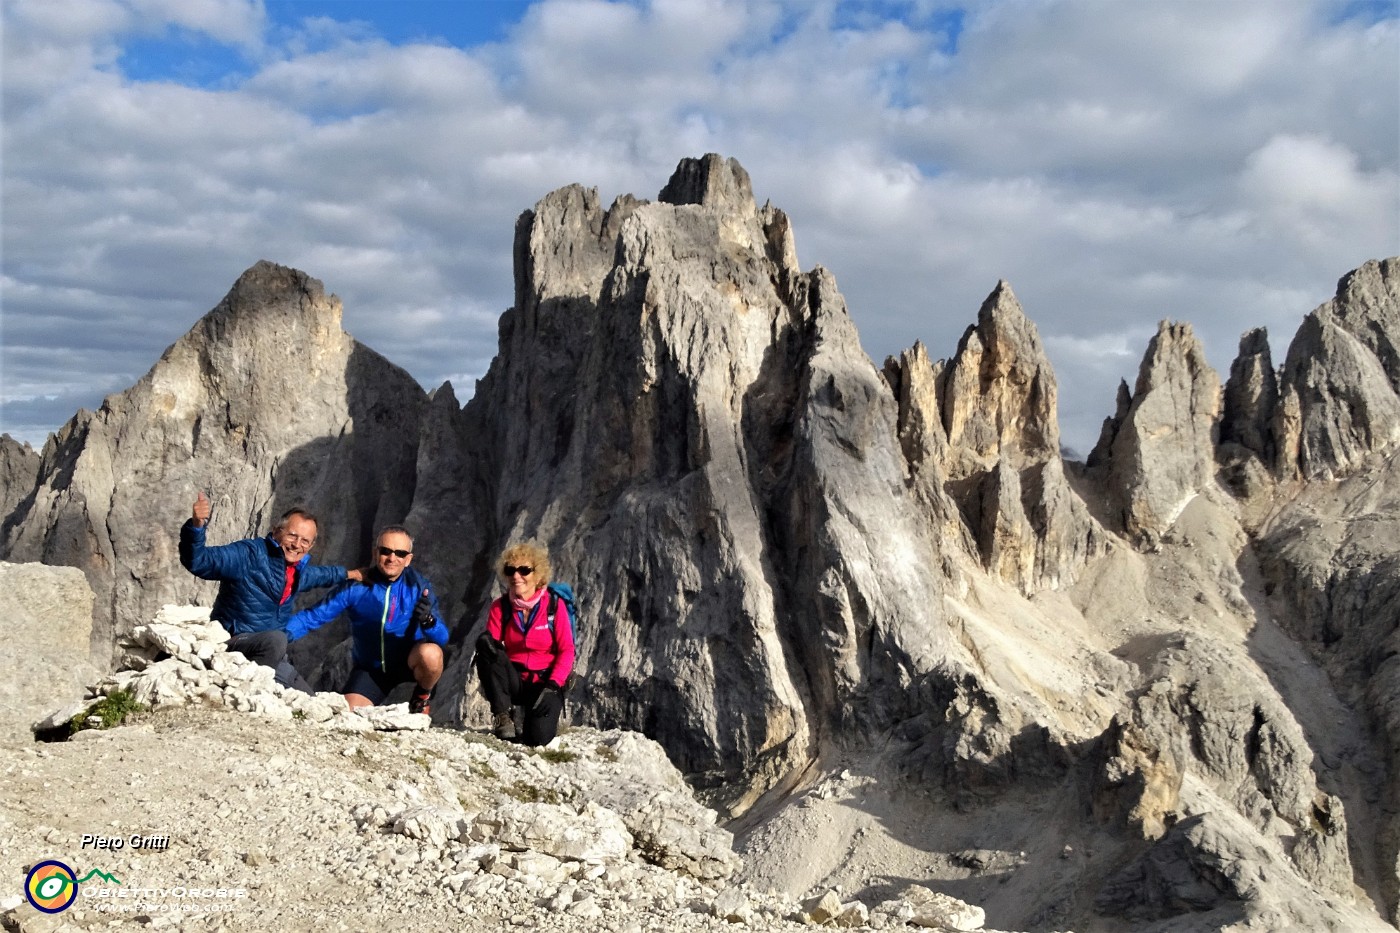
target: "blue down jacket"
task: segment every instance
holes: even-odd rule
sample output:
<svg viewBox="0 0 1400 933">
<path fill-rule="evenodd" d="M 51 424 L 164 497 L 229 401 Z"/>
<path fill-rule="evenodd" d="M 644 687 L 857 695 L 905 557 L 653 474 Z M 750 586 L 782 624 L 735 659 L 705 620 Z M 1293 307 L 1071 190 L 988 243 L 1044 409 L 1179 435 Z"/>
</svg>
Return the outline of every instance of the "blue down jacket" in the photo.
<svg viewBox="0 0 1400 933">
<path fill-rule="evenodd" d="M 352 640 L 352 658 L 357 669 L 384 671 L 389 659 L 403 659 L 413 644 L 428 641 L 445 647 L 450 633 L 441 619 L 436 596 L 426 578 L 408 566 L 392 584 L 376 570 L 367 575 L 365 582 L 345 581 L 319 604 L 292 617 L 287 626 L 288 640 L 294 641 L 332 621 L 343 613 L 349 613 Z M 411 622 L 415 606 L 423 592 L 427 593 L 432 613 L 431 625 L 420 630 Z"/>
<path fill-rule="evenodd" d="M 181 528 L 179 549 L 182 566 L 201 579 L 221 581 L 210 616 L 233 635 L 246 634 L 284 628 L 294 613 L 295 596 L 305 590 L 330 586 L 346 579 L 346 569 L 339 566 L 309 564 L 309 554 L 297 562 L 292 597 L 284 604 L 280 603 L 285 584 L 285 563 L 281 546 L 271 537 L 245 539 L 219 546 L 206 546 L 205 529 L 187 521 Z"/>
</svg>

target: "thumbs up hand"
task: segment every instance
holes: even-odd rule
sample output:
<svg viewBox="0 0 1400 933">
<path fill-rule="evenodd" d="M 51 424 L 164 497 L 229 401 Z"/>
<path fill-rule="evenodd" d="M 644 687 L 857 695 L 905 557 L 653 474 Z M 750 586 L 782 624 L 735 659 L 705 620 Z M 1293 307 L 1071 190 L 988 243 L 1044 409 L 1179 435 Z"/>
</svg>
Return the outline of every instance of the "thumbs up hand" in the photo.
<svg viewBox="0 0 1400 933">
<path fill-rule="evenodd" d="M 207 523 L 210 517 L 212 509 L 210 501 L 203 490 L 200 490 L 196 499 L 193 505 L 192 514 L 193 523 L 198 527 L 204 527 Z"/>
</svg>

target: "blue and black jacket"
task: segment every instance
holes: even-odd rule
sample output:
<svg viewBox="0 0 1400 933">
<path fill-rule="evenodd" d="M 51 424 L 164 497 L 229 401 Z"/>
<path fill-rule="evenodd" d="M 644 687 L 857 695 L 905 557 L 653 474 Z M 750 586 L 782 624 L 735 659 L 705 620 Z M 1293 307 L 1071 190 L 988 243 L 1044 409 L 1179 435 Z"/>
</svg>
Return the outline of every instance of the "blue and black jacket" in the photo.
<svg viewBox="0 0 1400 933">
<path fill-rule="evenodd" d="M 283 629 L 294 614 L 295 596 L 304 590 L 331 586 L 346 579 L 346 569 L 339 566 L 310 564 L 308 554 L 297 561 L 292 594 L 285 604 L 280 601 L 286 584 L 285 570 L 286 564 L 280 544 L 271 537 L 245 539 L 219 546 L 206 546 L 205 541 L 206 528 L 196 526 L 191 519 L 181 527 L 179 550 L 181 564 L 197 577 L 221 582 L 210 616 L 231 634 L 236 635 Z"/>
<path fill-rule="evenodd" d="M 445 646 L 450 633 L 441 618 L 436 596 L 426 578 L 411 567 L 406 567 L 396 581 L 390 582 L 376 570 L 367 575 L 365 582 L 345 581 L 319 604 L 292 617 L 287 626 L 288 640 L 294 641 L 334 620 L 344 612 L 349 615 L 352 641 L 352 657 L 356 668 L 385 672 L 389 660 L 403 659 L 413 644 L 427 642 Z M 432 618 L 426 626 L 416 624 L 413 620 L 415 606 L 423 592 L 427 594 Z"/>
</svg>

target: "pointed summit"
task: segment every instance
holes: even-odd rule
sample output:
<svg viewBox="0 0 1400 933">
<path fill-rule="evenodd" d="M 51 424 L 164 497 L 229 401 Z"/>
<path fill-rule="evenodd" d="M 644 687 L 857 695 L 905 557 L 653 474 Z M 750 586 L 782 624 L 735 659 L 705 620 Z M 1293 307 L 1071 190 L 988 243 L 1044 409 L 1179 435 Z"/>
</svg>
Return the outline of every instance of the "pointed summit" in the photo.
<svg viewBox="0 0 1400 933">
<path fill-rule="evenodd" d="M 1127 536 L 1150 542 L 1171 526 L 1189 500 L 1211 482 L 1214 474 L 1214 434 L 1221 404 L 1219 377 L 1206 361 L 1203 348 L 1189 324 L 1162 321 L 1146 352 L 1128 410 L 1113 438 L 1109 468 L 1109 492 Z"/>
<path fill-rule="evenodd" d="M 1059 457 L 1055 377 L 1036 330 L 1006 282 L 1000 281 L 979 309 L 977 325 L 968 328 L 945 374 L 942 417 L 952 458 L 948 472 L 952 479 L 989 468 L 1000 456 L 1011 456 L 1017 466 Z"/>
<path fill-rule="evenodd" d="M 1280 378 L 1280 401 L 1273 431 L 1278 445 L 1278 471 L 1281 477 L 1331 477 L 1346 472 L 1373 451 L 1389 449 L 1400 443 L 1400 350 L 1396 349 L 1400 325 L 1400 258 L 1369 262 L 1340 280 L 1336 297 L 1307 315 L 1291 344 Z"/>
<path fill-rule="evenodd" d="M 738 161 L 732 158 L 726 159 L 716 153 L 710 153 L 698 159 L 690 158 L 681 160 L 669 181 L 659 194 L 658 201 L 674 205 L 694 204 L 739 212 L 751 213 L 755 208 L 750 178 Z"/>
</svg>

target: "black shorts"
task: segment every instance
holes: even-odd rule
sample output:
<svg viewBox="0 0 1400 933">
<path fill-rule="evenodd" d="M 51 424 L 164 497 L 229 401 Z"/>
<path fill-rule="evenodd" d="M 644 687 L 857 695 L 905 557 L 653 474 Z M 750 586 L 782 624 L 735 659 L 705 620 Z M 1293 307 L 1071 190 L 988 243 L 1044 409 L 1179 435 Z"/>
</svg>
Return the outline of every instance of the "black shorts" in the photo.
<svg viewBox="0 0 1400 933">
<path fill-rule="evenodd" d="M 408 652 L 413 645 L 409 645 L 401 652 L 392 652 L 387 659 L 387 669 L 382 671 L 359 667 L 353 668 L 344 686 L 340 692 L 344 694 L 357 694 L 363 696 L 376 705 L 380 704 L 389 693 L 400 684 L 407 682 L 416 682 L 412 671 L 407 662 Z"/>
</svg>

